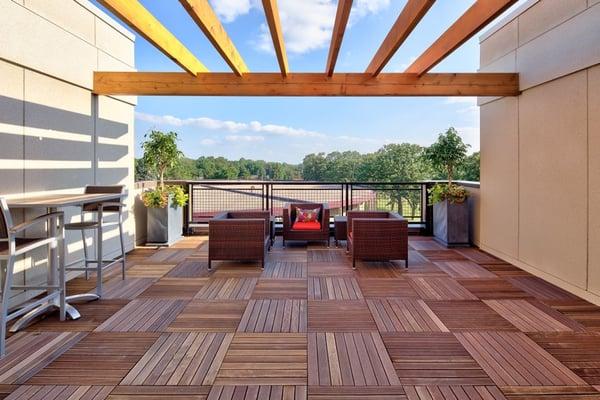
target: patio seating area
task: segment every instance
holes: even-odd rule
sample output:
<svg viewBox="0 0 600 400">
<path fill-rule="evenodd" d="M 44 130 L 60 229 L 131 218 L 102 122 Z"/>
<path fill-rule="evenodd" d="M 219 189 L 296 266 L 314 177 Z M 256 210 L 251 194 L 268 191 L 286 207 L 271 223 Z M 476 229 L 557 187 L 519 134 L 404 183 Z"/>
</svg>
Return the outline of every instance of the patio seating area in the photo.
<svg viewBox="0 0 600 400">
<path fill-rule="evenodd" d="M 278 236 L 262 270 L 259 262 L 214 261 L 212 271 L 208 270 L 208 237 L 192 235 L 171 248 L 138 248 L 127 255 L 127 278 L 122 280 L 119 263 L 105 272 L 103 299 L 78 305 L 82 315 L 79 320 L 60 322 L 57 313 L 8 338 L 8 356 L 0 362 L 0 393 L 8 399 L 273 399 L 600 399 L 600 309 L 513 266 L 473 248 L 445 249 L 428 237 L 410 236 L 408 270 L 402 262 L 358 262 L 356 271 L 343 246 L 326 248 L 324 244 L 287 243 L 284 249 Z M 96 289 L 93 273 L 91 279 L 77 278 L 67 283 L 67 294 Z"/>
</svg>

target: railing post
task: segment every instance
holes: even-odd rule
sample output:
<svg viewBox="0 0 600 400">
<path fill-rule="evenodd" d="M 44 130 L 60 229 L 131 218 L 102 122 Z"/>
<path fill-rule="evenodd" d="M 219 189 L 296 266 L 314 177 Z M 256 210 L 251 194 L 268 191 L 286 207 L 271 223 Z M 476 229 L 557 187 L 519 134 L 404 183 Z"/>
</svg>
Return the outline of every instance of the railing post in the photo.
<svg viewBox="0 0 600 400">
<path fill-rule="evenodd" d="M 193 216 L 193 184 L 189 183 L 187 185 L 188 203 L 184 207 L 183 213 L 184 217 L 184 234 L 190 234 L 190 223 Z"/>
<path fill-rule="evenodd" d="M 423 206 L 425 221 L 425 230 L 423 233 L 426 235 L 433 236 L 433 206 L 429 204 L 428 197 L 429 190 L 432 186 L 432 182 L 426 182 L 422 187 L 423 202 Z"/>
</svg>

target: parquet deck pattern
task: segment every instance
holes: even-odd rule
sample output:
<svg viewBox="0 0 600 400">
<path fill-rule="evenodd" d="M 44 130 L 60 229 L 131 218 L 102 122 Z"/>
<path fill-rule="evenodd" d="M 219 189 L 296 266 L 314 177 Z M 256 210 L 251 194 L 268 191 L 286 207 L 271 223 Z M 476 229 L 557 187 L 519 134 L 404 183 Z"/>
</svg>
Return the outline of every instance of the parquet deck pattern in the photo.
<svg viewBox="0 0 600 400">
<path fill-rule="evenodd" d="M 354 271 L 348 254 L 342 248 L 292 242 L 283 248 L 279 237 L 262 270 L 256 263 L 215 262 L 211 271 L 207 267 L 207 237 L 192 236 L 167 249 L 139 248 L 129 254 L 127 280 L 121 281 L 118 267 L 105 274 L 105 297 L 99 301 L 76 305 L 83 317 L 76 321 L 59 322 L 57 312 L 8 338 L 8 355 L 0 361 L 0 398 L 37 400 L 235 400 L 335 400 L 600 400 L 600 308 L 477 249 L 446 249 L 427 237 L 409 237 L 409 269 L 401 263 L 360 261 Z M 68 283 L 69 295 L 93 289 L 93 280 L 78 278 Z"/>
</svg>

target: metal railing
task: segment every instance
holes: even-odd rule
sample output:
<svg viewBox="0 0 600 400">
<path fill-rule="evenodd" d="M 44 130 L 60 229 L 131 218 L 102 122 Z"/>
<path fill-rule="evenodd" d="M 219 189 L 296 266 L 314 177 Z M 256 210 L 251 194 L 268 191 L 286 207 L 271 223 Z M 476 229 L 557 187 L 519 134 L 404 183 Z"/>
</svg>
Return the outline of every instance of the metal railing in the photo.
<svg viewBox="0 0 600 400">
<path fill-rule="evenodd" d="M 398 212 L 409 220 L 409 224 L 423 234 L 432 233 L 432 210 L 427 204 L 427 191 L 433 182 L 316 182 L 294 181 L 172 181 L 171 183 L 185 186 L 189 195 L 189 204 L 186 210 L 186 232 L 191 228 L 205 226 L 210 218 L 223 211 L 247 210 L 269 210 L 275 218 L 280 220 L 285 203 L 302 202 L 328 203 L 331 211 L 331 216 L 345 215 L 348 210 L 377 210 Z"/>
</svg>

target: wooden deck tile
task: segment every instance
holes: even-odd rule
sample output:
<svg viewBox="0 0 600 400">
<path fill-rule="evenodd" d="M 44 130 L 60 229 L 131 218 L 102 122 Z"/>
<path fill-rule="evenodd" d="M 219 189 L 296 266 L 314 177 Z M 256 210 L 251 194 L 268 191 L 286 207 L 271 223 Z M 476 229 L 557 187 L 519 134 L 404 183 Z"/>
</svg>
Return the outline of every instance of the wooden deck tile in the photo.
<svg viewBox="0 0 600 400">
<path fill-rule="evenodd" d="M 518 300 L 485 300 L 485 303 L 503 317 L 523 332 L 563 332 L 577 330 L 585 330 L 582 326 L 564 316 L 558 312 L 542 304 L 532 301 L 516 299 Z"/>
<path fill-rule="evenodd" d="M 594 333 L 582 332 L 563 332 L 559 333 L 535 333 L 527 334 L 530 338 L 562 363 L 591 385 L 600 385 L 600 335 Z"/>
<path fill-rule="evenodd" d="M 466 332 L 456 334 L 458 339 L 498 386 L 562 386 L 585 385 L 584 381 L 521 332 Z"/>
<path fill-rule="evenodd" d="M 363 298 L 360 288 L 356 279 L 349 277 L 308 277 L 308 300 L 359 300 Z"/>
<path fill-rule="evenodd" d="M 365 300 L 342 301 L 332 300 L 330 301 L 308 301 L 308 330 L 314 332 L 314 331 L 341 332 L 373 331 L 378 330 Z"/>
<path fill-rule="evenodd" d="M 258 281 L 256 278 L 213 278 L 206 285 L 201 288 L 195 296 L 194 299 L 229 300 L 246 300 L 250 299 L 253 291 Z"/>
<path fill-rule="evenodd" d="M 358 283 L 364 297 L 367 298 L 390 297 L 418 297 L 418 295 L 406 279 L 384 279 L 378 278 L 372 279 L 366 278 L 358 279 Z"/>
<path fill-rule="evenodd" d="M 573 300 L 544 300 L 543 303 L 558 311 L 562 314 L 584 326 L 589 331 L 596 331 L 600 332 L 600 307 L 581 299 L 575 299 Z"/>
<path fill-rule="evenodd" d="M 210 275 L 210 271 L 208 269 L 208 262 L 203 260 L 190 260 L 188 259 L 178 264 L 165 275 L 165 277 L 174 278 L 199 278 L 206 277 Z"/>
<path fill-rule="evenodd" d="M 156 278 L 128 278 L 124 280 L 120 277 L 116 277 L 108 281 L 103 288 L 103 299 L 122 299 L 133 300 L 143 292 L 155 282 L 156 282 Z"/>
<path fill-rule="evenodd" d="M 178 299 L 191 300 L 208 281 L 208 278 L 173 278 L 163 277 L 150 286 L 138 296 L 141 298 L 163 298 Z"/>
<path fill-rule="evenodd" d="M 61 385 L 57 386 L 49 385 L 39 386 L 25 385 L 20 387 L 6 398 L 6 400 L 106 400 L 113 388 L 112 386 L 72 386 Z"/>
<path fill-rule="evenodd" d="M 135 299 L 128 304 L 99 326 L 95 331 L 130 332 L 157 332 L 164 331 L 171 322 L 186 305 L 186 301 L 180 300 L 154 299 Z"/>
<path fill-rule="evenodd" d="M 370 261 L 356 260 L 356 269 L 354 272 L 354 276 L 358 278 L 386 278 L 388 279 L 401 278 L 403 274 L 408 272 L 410 270 L 404 267 L 404 261 Z"/>
<path fill-rule="evenodd" d="M 235 332 L 246 308 L 248 302 L 243 300 L 191 300 L 183 310 L 169 326 L 166 331 L 175 332 L 191 332 L 195 331 L 204 332 Z"/>
<path fill-rule="evenodd" d="M 305 385 L 307 377 L 307 339 L 305 333 L 236 333 L 223 361 L 214 384 L 219 385 Z"/>
<path fill-rule="evenodd" d="M 454 250 L 467 258 L 472 261 L 478 264 L 486 264 L 490 265 L 495 264 L 506 264 L 506 262 L 497 258 L 492 255 L 480 250 L 476 248 L 472 248 L 466 247 L 468 248 L 458 248 Z"/>
<path fill-rule="evenodd" d="M 423 299 L 432 300 L 478 300 L 474 295 L 452 278 L 436 277 L 410 277 L 412 278 L 407 278 L 417 292 Z"/>
<path fill-rule="evenodd" d="M 267 261 L 264 270 L 261 275 L 262 278 L 289 279 L 302 278 L 306 278 L 307 274 L 307 262 L 281 261 Z"/>
<path fill-rule="evenodd" d="M 212 277 L 224 279 L 231 278 L 257 278 L 261 276 L 264 271 L 258 262 L 219 261 L 214 261 L 212 270 L 211 271 Z"/>
<path fill-rule="evenodd" d="M 312 400 L 407 400 L 403 386 L 364 386 L 360 387 L 356 386 L 309 386 L 308 391 L 308 398 Z"/>
<path fill-rule="evenodd" d="M 117 385 L 121 380 L 155 342 L 160 335 L 152 333 L 103 333 L 92 333 L 88 335 L 27 381 L 27 384 L 46 385 L 75 385 L 79 386 L 92 385 Z"/>
<path fill-rule="evenodd" d="M 129 300 L 111 300 L 99 299 L 101 300 L 85 303 L 75 305 L 82 316 L 76 320 L 60 321 L 58 313 L 53 313 L 48 315 L 36 323 L 27 327 L 25 331 L 56 332 L 68 331 L 73 332 L 81 332 L 92 331 L 122 308 L 129 303 Z"/>
<path fill-rule="evenodd" d="M 531 295 L 514 286 L 506 280 L 501 278 L 496 278 L 494 279 L 457 279 L 457 282 L 468 290 L 481 300 L 490 299 L 508 299 L 529 298 L 533 297 Z"/>
<path fill-rule="evenodd" d="M 307 400 L 307 386 L 284 386 L 278 385 L 274 386 L 262 385 L 254 385 L 252 386 L 213 386 L 207 400 L 234 400 L 238 399 L 249 400 Z"/>
<path fill-rule="evenodd" d="M 120 385 L 209 385 L 213 384 L 218 370 L 229 345 L 233 337 L 233 333 L 215 333 L 194 332 L 190 333 L 164 333 L 145 354 L 122 381 Z"/>
<path fill-rule="evenodd" d="M 127 270 L 127 278 L 153 278 L 158 279 L 162 277 L 170 271 L 177 265 L 174 264 L 136 264 Z"/>
<path fill-rule="evenodd" d="M 307 299 L 307 283 L 306 279 L 264 279 L 260 278 L 251 296 L 252 299 L 261 299 L 265 298 L 272 299 Z"/>
<path fill-rule="evenodd" d="M 398 298 L 391 298 L 389 299 L 368 299 L 367 304 L 375 320 L 377 327 L 380 332 L 448 332 L 448 330 L 441 321 L 427 305 L 422 299 Z"/>
<path fill-rule="evenodd" d="M 431 239 L 425 239 L 425 240 L 414 238 L 409 238 L 409 246 L 414 249 L 420 251 L 425 251 L 427 250 L 432 251 L 441 250 L 445 250 L 446 248 L 435 241 Z"/>
<path fill-rule="evenodd" d="M 502 264 L 480 264 L 481 267 L 486 269 L 491 272 L 500 277 L 506 278 L 517 277 L 531 277 L 531 274 L 519 268 L 507 263 Z"/>
<path fill-rule="evenodd" d="M 506 398 L 497 386 L 470 386 L 409 386 L 405 387 L 408 400 L 493 400 L 506 400 Z"/>
<path fill-rule="evenodd" d="M 162 248 L 155 252 L 145 259 L 148 261 L 166 264 L 176 264 L 183 261 L 194 253 L 195 249 L 177 248 L 173 247 L 171 248 Z"/>
<path fill-rule="evenodd" d="M 326 332 L 328 333 L 310 333 L 308 337 L 309 360 L 309 373 L 308 378 L 309 386 L 391 386 L 400 385 L 399 381 L 379 334 L 374 332 L 351 333 L 353 332 L 337 333 Z"/>
<path fill-rule="evenodd" d="M 443 249 L 441 250 L 423 250 L 419 251 L 420 254 L 432 262 L 443 261 L 463 261 L 468 259 L 462 255 L 454 250 Z"/>
<path fill-rule="evenodd" d="M 497 276 L 473 262 L 468 260 L 466 261 L 439 261 L 434 263 L 451 277 L 457 279 L 461 278 L 464 279 L 485 279 L 496 278 Z"/>
<path fill-rule="evenodd" d="M 172 385 L 168 386 L 129 386 L 121 385 L 114 388 L 107 400 L 161 400 L 165 399 L 174 400 L 206 400 L 211 389 L 211 386 L 176 386 Z"/>
<path fill-rule="evenodd" d="M 502 390 L 508 400 L 600 400 L 600 393 L 590 386 L 551 386 L 543 387 L 521 386 L 516 386 L 512 387 L 504 387 Z"/>
<path fill-rule="evenodd" d="M 10 337 L 7 341 L 7 353 L 5 357 L 0 360 L 0 384 L 22 384 L 71 347 L 85 337 L 86 333 L 60 332 L 53 333 L 21 332 Z"/>
<path fill-rule="evenodd" d="M 382 337 L 386 348 L 389 354 L 402 385 L 493 385 L 492 381 L 481 367 L 451 333 L 435 333 L 383 333 Z"/>
<path fill-rule="evenodd" d="M 452 331 L 473 331 L 482 330 L 505 331 L 517 331 L 517 328 L 484 303 L 480 301 L 454 301 L 450 302 L 444 301 L 426 301 L 427 304 L 446 326 Z"/>
<path fill-rule="evenodd" d="M 346 265 L 351 266 L 351 264 L 348 256 L 346 255 L 345 250 L 331 249 L 322 249 L 318 250 L 307 250 L 307 261 L 309 264 L 314 263 L 321 263 L 342 264 Z"/>
<path fill-rule="evenodd" d="M 250 300 L 246 309 L 242 317 L 237 332 L 243 332 L 268 333 L 291 333 L 306 332 L 307 328 L 307 301 L 303 299 L 265 299 L 261 300 Z"/>
<path fill-rule="evenodd" d="M 537 277 L 531 276 L 523 276 L 519 277 L 507 278 L 513 285 L 532 295 L 539 300 L 569 300 L 578 299 L 578 297 L 560 288 Z"/>
</svg>

